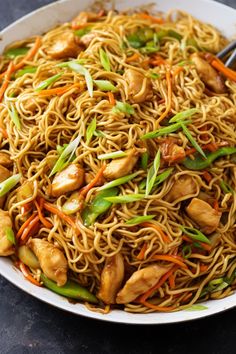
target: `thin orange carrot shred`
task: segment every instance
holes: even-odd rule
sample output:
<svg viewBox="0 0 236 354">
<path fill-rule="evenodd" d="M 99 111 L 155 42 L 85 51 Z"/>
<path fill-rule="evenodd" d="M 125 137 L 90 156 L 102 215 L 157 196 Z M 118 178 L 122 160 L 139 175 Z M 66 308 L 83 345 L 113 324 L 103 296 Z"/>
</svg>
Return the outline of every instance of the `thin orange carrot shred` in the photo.
<svg viewBox="0 0 236 354">
<path fill-rule="evenodd" d="M 184 263 L 184 259 L 183 259 L 180 257 L 177 258 L 177 256 L 168 255 L 164 254 L 166 255 L 153 255 L 152 258 L 154 260 L 159 260 L 168 261 L 176 264 L 180 266 L 181 267 L 186 269 L 187 267 L 188 266 Z"/>
<path fill-rule="evenodd" d="M 137 256 L 138 261 L 139 260 L 143 260 L 144 258 L 145 253 L 147 249 L 147 243 L 144 243 L 138 255 Z"/>
<path fill-rule="evenodd" d="M 8 134 L 6 130 L 4 128 L 0 127 L 0 132 L 3 136 L 3 137 L 7 139 L 8 138 Z"/>
<path fill-rule="evenodd" d="M 226 67 L 222 61 L 215 57 L 214 57 L 212 61 L 211 60 L 211 65 L 216 69 L 222 73 L 228 78 L 233 81 L 236 81 L 236 71 L 235 71 L 231 69 Z"/>
<path fill-rule="evenodd" d="M 25 278 L 32 283 L 37 286 L 41 286 L 41 284 L 35 279 L 33 277 L 30 273 L 27 267 L 26 267 L 24 263 L 20 262 L 19 265 L 19 267 Z"/>
<path fill-rule="evenodd" d="M 49 89 L 42 90 L 38 92 L 38 95 L 41 96 L 45 96 L 58 95 L 58 96 L 62 95 L 70 90 L 75 88 L 82 89 L 82 87 L 83 87 L 81 83 L 75 83 L 71 85 L 67 85 L 60 87 Z"/>
<path fill-rule="evenodd" d="M 33 213 L 22 225 L 18 231 L 16 235 L 16 238 L 19 239 L 24 231 L 25 229 L 26 228 L 27 228 L 31 221 L 35 218 L 36 214 L 37 213 Z"/>
<path fill-rule="evenodd" d="M 169 280 L 170 288 L 173 289 L 175 288 L 175 275 L 173 274 L 171 274 L 169 278 Z"/>
<path fill-rule="evenodd" d="M 166 109 L 165 110 L 161 115 L 156 121 L 157 125 L 158 124 L 166 117 L 169 112 L 171 108 L 172 87 L 171 80 L 171 76 L 169 68 L 166 72 L 167 91 Z"/>
<path fill-rule="evenodd" d="M 138 53 L 134 53 L 134 54 L 126 59 L 126 62 L 129 63 L 135 61 L 137 61 L 139 58 L 140 57 Z"/>
<path fill-rule="evenodd" d="M 41 222 L 45 227 L 50 229 L 51 228 L 54 226 L 43 216 L 42 211 L 42 207 L 41 209 L 37 201 L 34 201 L 34 203 L 36 207 L 38 214 L 39 218 Z"/>
<path fill-rule="evenodd" d="M 8 64 L 8 68 L 5 74 L 4 80 L 2 85 L 0 89 L 0 102 L 1 102 L 5 92 L 9 84 L 11 77 L 12 72 L 14 71 L 14 67 L 13 62 L 10 62 L 9 66 Z"/>
<path fill-rule="evenodd" d="M 111 92 L 107 92 L 108 100 L 109 98 L 109 103 L 114 106 L 116 103 L 114 96 L 115 95 Z"/>
<path fill-rule="evenodd" d="M 35 216 L 30 222 L 26 228 L 24 230 L 21 236 L 21 244 L 27 240 L 30 235 L 30 233 L 33 229 L 39 222 L 40 219 L 38 215 L 35 215 Z"/>
<path fill-rule="evenodd" d="M 80 231 L 74 221 L 70 217 L 65 214 L 55 206 L 52 204 L 48 202 L 45 202 L 44 204 L 44 208 L 50 212 L 58 216 L 71 226 L 73 228 L 74 228 L 77 233 L 80 234 Z"/>
<path fill-rule="evenodd" d="M 146 13 L 140 13 L 137 15 L 143 19 L 149 20 L 154 23 L 161 24 L 165 23 L 163 22 L 165 21 L 161 18 L 157 18 Z"/>
<path fill-rule="evenodd" d="M 149 222 L 144 222 L 140 224 L 141 226 L 148 227 L 152 228 L 156 230 L 160 233 L 162 240 L 166 243 L 170 243 L 170 239 L 163 231 L 160 226 L 157 225 Z"/>
</svg>

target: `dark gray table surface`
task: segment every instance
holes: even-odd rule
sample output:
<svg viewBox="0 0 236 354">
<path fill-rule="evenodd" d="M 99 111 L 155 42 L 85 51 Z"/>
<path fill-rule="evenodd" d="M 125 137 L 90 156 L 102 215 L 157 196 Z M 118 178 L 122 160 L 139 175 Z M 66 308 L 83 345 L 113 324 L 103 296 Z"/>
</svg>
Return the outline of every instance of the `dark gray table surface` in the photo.
<svg viewBox="0 0 236 354">
<path fill-rule="evenodd" d="M 235 337 L 236 333 L 236 309 L 231 310 L 208 318 L 191 322 L 173 325 L 155 326 L 139 326 L 117 325 L 75 316 L 49 306 L 30 296 L 17 288 L 0 276 L 0 354 L 23 354 L 32 353 L 36 354 L 93 353 L 115 354 L 120 353 L 166 353 L 173 354 L 177 353 L 186 354 L 193 353 L 230 354 L 236 353 Z M 0 29 L 29 12 L 41 6 L 53 2 L 49 0 L 0 0 Z M 221 2 L 236 8 L 236 0 L 222 0 Z"/>
</svg>

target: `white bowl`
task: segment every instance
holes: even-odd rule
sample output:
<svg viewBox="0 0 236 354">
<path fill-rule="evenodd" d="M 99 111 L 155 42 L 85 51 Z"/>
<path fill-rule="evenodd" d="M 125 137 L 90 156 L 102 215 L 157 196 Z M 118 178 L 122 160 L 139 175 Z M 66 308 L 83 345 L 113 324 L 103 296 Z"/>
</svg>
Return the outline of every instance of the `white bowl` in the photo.
<svg viewBox="0 0 236 354">
<path fill-rule="evenodd" d="M 97 319 L 119 323 L 142 324 L 159 324 L 179 322 L 196 319 L 218 313 L 235 306 L 236 304 L 236 293 L 224 299 L 218 300 L 213 300 L 205 302 L 207 309 L 202 311 L 182 311 L 170 313 L 131 314 L 120 310 L 114 310 L 105 315 L 88 311 L 83 304 L 70 304 L 68 300 L 49 291 L 45 288 L 41 288 L 37 287 L 25 280 L 22 274 L 14 268 L 12 263 L 9 258 L 0 257 L 0 274 L 21 289 L 35 297 L 47 303 L 75 314 Z M 0 44 L 0 53 L 5 46 L 13 41 L 44 32 L 48 29 L 62 22 L 66 22 L 72 18 L 80 11 L 92 4 L 93 0 L 80 1 L 76 0 L 61 0 L 39 9 L 17 21 L 1 32 L 2 40 Z M 158 0 L 154 1 L 146 0 L 120 0 L 116 8 L 121 9 L 129 7 L 136 7 L 145 3 L 156 2 L 158 9 L 163 11 L 167 11 L 174 8 L 184 10 L 188 12 L 201 20 L 212 24 L 219 28 L 226 36 L 231 37 L 236 34 L 236 10 L 221 4 L 207 0 Z"/>
</svg>

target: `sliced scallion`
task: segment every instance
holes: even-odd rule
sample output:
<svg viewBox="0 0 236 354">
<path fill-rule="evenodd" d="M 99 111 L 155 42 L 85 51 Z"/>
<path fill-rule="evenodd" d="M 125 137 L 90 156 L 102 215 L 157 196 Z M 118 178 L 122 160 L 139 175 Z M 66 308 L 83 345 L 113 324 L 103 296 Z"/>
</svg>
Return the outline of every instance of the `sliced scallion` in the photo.
<svg viewBox="0 0 236 354">
<path fill-rule="evenodd" d="M 145 198 L 145 195 L 143 194 L 131 194 L 127 195 L 123 195 L 112 197 L 103 198 L 109 201 L 114 204 L 123 203 L 128 203 L 137 201 L 141 200 Z"/>
<path fill-rule="evenodd" d="M 120 150 L 118 151 L 114 151 L 116 152 L 109 153 L 98 155 L 98 159 L 100 160 L 111 159 L 115 159 L 125 157 L 127 154 L 124 152 Z"/>
<path fill-rule="evenodd" d="M 133 179 L 134 178 L 139 174 L 139 172 L 135 172 L 135 173 L 122 177 L 119 178 L 105 184 L 101 187 L 100 186 L 99 190 L 103 190 L 112 188 L 126 183 Z"/>
<path fill-rule="evenodd" d="M 85 67 L 78 63 L 74 61 L 68 63 L 68 67 L 72 70 L 79 74 L 84 76 L 85 78 L 86 83 L 87 87 L 90 97 L 93 97 L 93 80 L 89 72 Z"/>
<path fill-rule="evenodd" d="M 160 167 L 160 163 L 161 155 L 160 149 L 159 149 L 155 157 L 153 164 L 149 170 L 148 169 L 146 184 L 146 191 L 145 193 L 146 197 L 149 195 L 154 185 L 156 179 L 157 173 Z"/>
<path fill-rule="evenodd" d="M 39 92 L 40 91 L 47 88 L 50 85 L 57 81 L 63 74 L 64 73 L 61 73 L 57 74 L 43 81 L 36 87 L 35 91 Z"/>
<path fill-rule="evenodd" d="M 13 228 L 7 227 L 6 227 L 5 231 L 8 241 L 12 243 L 14 245 L 16 245 L 16 241 L 14 233 L 12 229 Z"/>
<path fill-rule="evenodd" d="M 143 216 L 138 216 L 130 219 L 125 222 L 125 224 L 129 225 L 133 225 L 142 223 L 150 220 L 154 218 L 156 216 L 154 215 L 147 215 Z"/>
<path fill-rule="evenodd" d="M 90 123 L 87 128 L 86 133 L 86 142 L 87 146 L 89 144 L 91 139 L 93 136 L 96 129 L 96 118 L 94 118 Z"/>
<path fill-rule="evenodd" d="M 100 60 L 103 67 L 106 71 L 111 71 L 111 68 L 109 58 L 106 52 L 101 48 L 100 49 L 99 53 L 100 55 Z"/>
<path fill-rule="evenodd" d="M 102 91 L 109 91 L 113 92 L 117 91 L 117 89 L 110 81 L 106 80 L 94 80 L 94 82 L 98 88 Z"/>
<path fill-rule="evenodd" d="M 200 231 L 194 228 L 189 227 L 180 225 L 180 228 L 182 231 L 184 233 L 194 240 L 209 244 L 211 244 L 210 240 Z"/>
<path fill-rule="evenodd" d="M 128 115 L 129 117 L 129 115 L 133 115 L 134 113 L 134 109 L 130 104 L 118 101 L 116 101 L 116 105 L 117 106 L 113 107 L 112 112 L 115 113 L 124 113 Z"/>
<path fill-rule="evenodd" d="M 199 112 L 199 109 L 195 108 L 191 108 L 191 109 L 186 110 L 182 112 L 177 113 L 176 115 L 169 120 L 169 123 L 175 123 L 180 121 L 184 121 L 183 120 L 190 117 L 195 114 Z"/>
<path fill-rule="evenodd" d="M 20 174 L 16 174 L 12 176 L 0 183 L 0 197 L 2 197 L 6 194 L 18 184 L 21 178 L 21 176 Z"/>
<path fill-rule="evenodd" d="M 176 131 L 180 129 L 182 126 L 181 122 L 176 122 L 178 123 L 172 124 L 170 125 L 159 129 L 148 133 L 142 136 L 141 139 L 152 139 L 160 136 L 167 135 Z M 191 123 L 193 121 L 189 120 L 187 120 L 183 123 L 186 125 Z"/>
<path fill-rule="evenodd" d="M 9 111 L 9 116 L 10 114 L 11 119 L 17 128 L 17 129 L 21 130 L 21 124 L 19 116 L 17 111 L 13 103 L 10 104 L 11 108 L 12 109 L 7 110 Z"/>
<path fill-rule="evenodd" d="M 194 139 L 189 130 L 184 123 L 181 122 L 181 127 L 185 135 L 188 139 L 192 145 L 199 153 L 200 154 L 206 159 L 207 158 L 204 152 L 200 146 L 195 139 Z"/>
</svg>

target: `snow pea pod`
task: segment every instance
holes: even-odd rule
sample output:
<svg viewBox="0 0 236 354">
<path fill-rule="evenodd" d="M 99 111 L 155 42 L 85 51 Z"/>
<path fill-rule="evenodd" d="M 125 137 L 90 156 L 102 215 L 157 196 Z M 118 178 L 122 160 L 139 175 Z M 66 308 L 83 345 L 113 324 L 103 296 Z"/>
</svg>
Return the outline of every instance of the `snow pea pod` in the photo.
<svg viewBox="0 0 236 354">
<path fill-rule="evenodd" d="M 201 170 L 205 169 L 211 165 L 217 158 L 224 156 L 232 155 L 232 154 L 236 153 L 236 147 L 224 147 L 222 148 L 221 148 L 216 151 L 210 153 L 206 153 L 206 159 L 203 159 L 200 154 L 196 154 L 194 160 L 193 160 L 188 157 L 183 161 L 183 165 L 187 168 L 191 170 Z"/>
</svg>

